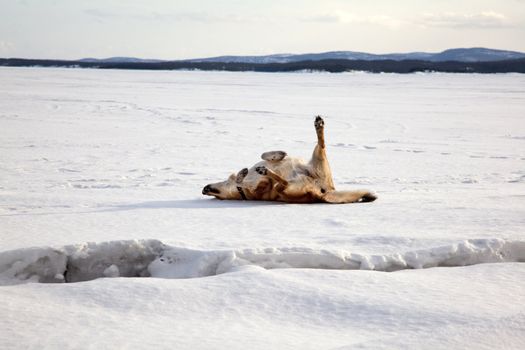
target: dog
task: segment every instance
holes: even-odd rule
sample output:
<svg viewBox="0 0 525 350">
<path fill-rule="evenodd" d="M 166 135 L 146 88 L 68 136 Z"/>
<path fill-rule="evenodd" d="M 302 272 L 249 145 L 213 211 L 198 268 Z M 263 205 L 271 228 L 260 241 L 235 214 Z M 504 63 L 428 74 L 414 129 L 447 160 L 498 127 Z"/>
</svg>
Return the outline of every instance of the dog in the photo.
<svg viewBox="0 0 525 350">
<path fill-rule="evenodd" d="M 244 168 L 236 174 L 231 174 L 226 181 L 205 185 L 201 194 L 225 200 L 252 200 L 275 201 L 290 203 L 333 203 L 337 204 L 361 202 L 371 202 L 377 199 L 375 195 L 367 190 L 347 191 L 335 191 L 331 170 L 326 155 L 326 147 L 324 135 L 324 121 L 321 116 L 317 116 L 314 123 L 317 139 L 317 143 L 314 149 L 312 157 L 308 164 L 297 158 L 290 157 L 283 151 L 274 151 L 266 152 L 261 155 L 262 161 L 249 168 Z"/>
</svg>

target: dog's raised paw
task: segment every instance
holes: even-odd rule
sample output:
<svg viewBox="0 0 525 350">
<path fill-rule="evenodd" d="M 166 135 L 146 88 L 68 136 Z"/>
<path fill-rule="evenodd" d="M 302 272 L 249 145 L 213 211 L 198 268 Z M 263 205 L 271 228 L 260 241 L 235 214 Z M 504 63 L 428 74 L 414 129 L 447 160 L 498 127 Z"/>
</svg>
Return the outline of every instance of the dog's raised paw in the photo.
<svg viewBox="0 0 525 350">
<path fill-rule="evenodd" d="M 259 166 L 255 168 L 255 171 L 261 175 L 267 175 L 267 168 L 264 166 Z"/>
<path fill-rule="evenodd" d="M 324 121 L 321 116 L 317 116 L 315 120 L 314 125 L 316 129 L 320 129 L 324 128 Z"/>
</svg>

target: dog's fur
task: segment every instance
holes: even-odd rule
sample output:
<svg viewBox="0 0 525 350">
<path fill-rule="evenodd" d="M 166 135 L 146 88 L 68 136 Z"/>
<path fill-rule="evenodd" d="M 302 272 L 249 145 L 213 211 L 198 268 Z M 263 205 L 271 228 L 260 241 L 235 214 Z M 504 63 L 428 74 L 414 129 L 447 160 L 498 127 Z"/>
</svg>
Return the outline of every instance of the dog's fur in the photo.
<svg viewBox="0 0 525 350">
<path fill-rule="evenodd" d="M 207 185 L 203 188 L 202 193 L 219 199 L 242 200 L 255 200 L 278 201 L 293 203 L 312 203 L 316 202 L 337 203 L 370 202 L 376 199 L 375 195 L 366 190 L 354 191 L 336 191 L 334 185 L 326 154 L 324 135 L 324 120 L 318 115 L 314 123 L 317 136 L 317 144 L 314 149 L 311 161 L 307 165 L 299 159 L 290 157 L 284 151 L 276 151 L 266 152 L 261 155 L 262 161 L 256 164 L 249 169 L 243 169 L 236 174 L 232 174 L 226 181 Z"/>
</svg>

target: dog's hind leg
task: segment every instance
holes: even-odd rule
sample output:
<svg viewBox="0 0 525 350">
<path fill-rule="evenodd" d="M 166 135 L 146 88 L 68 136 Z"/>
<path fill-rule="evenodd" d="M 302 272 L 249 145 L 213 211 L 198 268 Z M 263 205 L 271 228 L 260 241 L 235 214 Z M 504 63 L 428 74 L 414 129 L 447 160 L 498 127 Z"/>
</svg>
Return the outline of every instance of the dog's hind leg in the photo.
<svg viewBox="0 0 525 350">
<path fill-rule="evenodd" d="M 325 194 L 322 198 L 324 202 L 336 204 L 363 202 L 372 202 L 378 198 L 375 195 L 368 191 L 364 190 L 360 190 L 356 191 L 331 191 Z"/>
<path fill-rule="evenodd" d="M 310 163 L 310 166 L 313 172 L 313 175 L 318 178 L 324 190 L 327 191 L 334 190 L 335 188 L 333 182 L 331 170 L 328 161 L 326 154 L 325 142 L 324 133 L 324 120 L 319 116 L 317 116 L 314 123 L 315 128 L 317 136 L 317 144 L 314 149 Z"/>
<path fill-rule="evenodd" d="M 270 151 L 262 154 L 261 157 L 264 160 L 271 162 L 280 161 L 286 157 L 286 152 L 282 151 Z"/>
<path fill-rule="evenodd" d="M 314 120 L 314 125 L 316 132 L 318 141 L 318 145 L 323 149 L 325 148 L 324 131 L 324 121 L 320 115 L 317 115 L 315 121 Z"/>
</svg>

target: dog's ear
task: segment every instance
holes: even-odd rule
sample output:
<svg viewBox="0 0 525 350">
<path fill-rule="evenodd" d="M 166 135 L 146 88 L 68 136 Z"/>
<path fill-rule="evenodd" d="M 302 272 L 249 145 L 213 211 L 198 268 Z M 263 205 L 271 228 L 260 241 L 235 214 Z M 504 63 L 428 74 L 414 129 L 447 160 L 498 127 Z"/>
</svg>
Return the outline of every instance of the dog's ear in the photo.
<svg viewBox="0 0 525 350">
<path fill-rule="evenodd" d="M 232 173 L 229 177 L 228 180 L 231 181 L 235 181 L 236 179 L 236 174 Z"/>
</svg>

